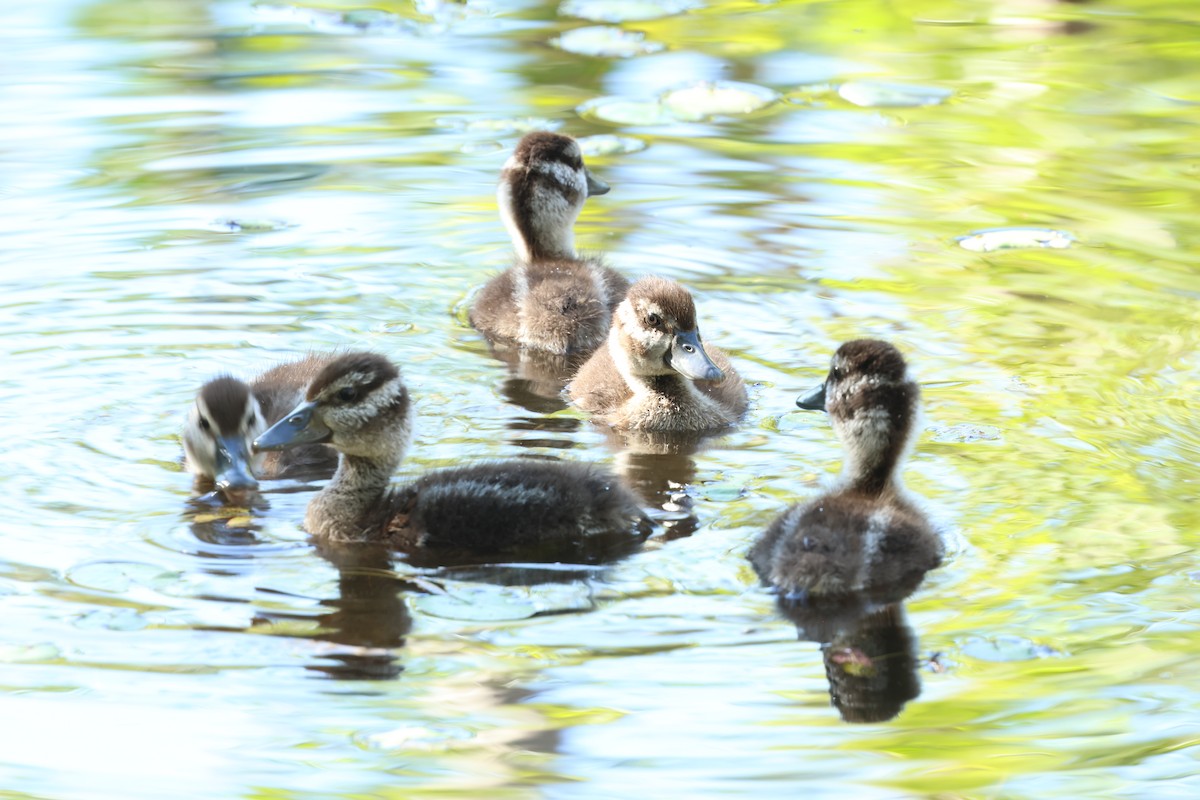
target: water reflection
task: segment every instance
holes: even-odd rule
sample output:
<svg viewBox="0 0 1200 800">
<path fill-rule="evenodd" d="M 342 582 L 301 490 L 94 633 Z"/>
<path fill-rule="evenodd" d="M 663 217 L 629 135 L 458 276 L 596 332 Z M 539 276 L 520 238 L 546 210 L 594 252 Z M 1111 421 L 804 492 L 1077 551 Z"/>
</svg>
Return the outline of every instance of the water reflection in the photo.
<svg viewBox="0 0 1200 800">
<path fill-rule="evenodd" d="M 568 405 L 563 393 L 565 386 L 579 366 L 581 359 L 550 353 L 546 353 L 500 343 L 490 343 L 490 353 L 498 360 L 505 364 L 511 375 L 501 386 L 501 394 L 508 401 L 533 413 L 548 414 L 565 409 Z"/>
<path fill-rule="evenodd" d="M 777 603 L 780 612 L 794 623 L 800 640 L 820 643 L 832 703 L 846 722 L 859 723 L 881 722 L 895 718 L 907 703 L 920 695 L 920 683 L 917 673 L 917 636 L 907 621 L 903 603 L 899 601 L 881 606 L 865 596 L 857 595 L 830 602 L 800 602 L 781 596 Z"/>
</svg>

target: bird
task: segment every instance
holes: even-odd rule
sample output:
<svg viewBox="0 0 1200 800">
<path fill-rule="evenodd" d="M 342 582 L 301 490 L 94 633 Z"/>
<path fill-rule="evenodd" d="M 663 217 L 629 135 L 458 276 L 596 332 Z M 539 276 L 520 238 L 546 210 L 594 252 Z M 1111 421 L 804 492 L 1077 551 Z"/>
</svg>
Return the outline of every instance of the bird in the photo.
<svg viewBox="0 0 1200 800">
<path fill-rule="evenodd" d="M 206 491 L 214 488 L 234 503 L 243 501 L 258 487 L 258 480 L 300 476 L 315 477 L 333 472 L 337 462 L 336 450 L 323 445 L 309 446 L 286 453 L 252 453 L 252 441 L 290 410 L 303 396 L 304 389 L 321 368 L 331 360 L 332 356 L 311 354 L 302 359 L 277 365 L 247 382 L 228 375 L 220 375 L 206 382 L 199 390 L 185 422 L 182 436 L 186 468 L 194 475 L 198 488 Z"/>
<path fill-rule="evenodd" d="M 508 556 L 540 561 L 571 560 L 601 560 L 630 552 L 650 530 L 637 496 L 607 470 L 591 464 L 529 459 L 481 462 L 429 472 L 406 484 L 389 488 L 389 480 L 408 450 L 413 421 L 413 405 L 398 366 L 382 355 L 365 351 L 346 353 L 328 364 L 308 385 L 303 402 L 254 441 L 258 450 L 273 451 L 314 443 L 326 443 L 339 452 L 339 466 L 332 479 L 308 504 L 304 526 L 317 540 L 337 542 L 365 541 L 385 543 L 412 556 L 409 561 L 423 565 L 466 563 L 481 556 Z"/>
<path fill-rule="evenodd" d="M 587 197 L 608 193 L 611 187 L 594 177 L 585 167 L 579 145 L 573 138 L 547 131 L 535 131 L 524 136 L 503 168 L 496 195 L 502 219 L 513 241 L 517 259 L 516 264 L 490 280 L 477 295 L 469 312 L 469 322 L 495 343 L 515 344 L 533 351 L 562 356 L 585 357 L 603 343 L 613 308 L 622 299 L 630 282 L 596 257 L 581 258 L 574 246 L 574 224 Z"/>
<path fill-rule="evenodd" d="M 573 378 L 567 390 L 574 403 L 617 430 L 664 432 L 692 432 L 711 431 L 734 425 L 744 413 L 748 404 L 746 386 L 722 350 L 702 343 L 692 294 L 679 283 L 652 275 L 634 283 L 614 313 L 606 344 L 588 359 Z"/>
<path fill-rule="evenodd" d="M 776 588 L 781 602 L 840 604 L 856 597 L 874 603 L 893 603 L 909 595 L 921 582 L 927 572 L 942 563 L 944 544 L 924 513 L 903 489 L 898 474 L 916 432 L 920 393 L 916 382 L 909 377 L 905 360 L 892 344 L 879 340 L 861 339 L 843 343 L 835 354 L 825 383 L 796 400 L 801 408 L 826 411 L 844 449 L 844 469 L 834 488 L 807 502 L 795 504 L 778 516 L 752 546 L 748 557 L 763 582 Z"/>
</svg>

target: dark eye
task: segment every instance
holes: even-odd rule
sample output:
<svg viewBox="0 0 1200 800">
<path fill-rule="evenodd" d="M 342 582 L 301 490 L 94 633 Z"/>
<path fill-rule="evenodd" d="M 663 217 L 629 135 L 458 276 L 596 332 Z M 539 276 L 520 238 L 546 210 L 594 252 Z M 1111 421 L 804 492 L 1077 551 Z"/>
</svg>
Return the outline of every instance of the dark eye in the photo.
<svg viewBox="0 0 1200 800">
<path fill-rule="evenodd" d="M 358 390 L 354 387 L 344 387 L 339 391 L 337 395 L 340 400 L 346 402 L 350 402 L 356 400 L 358 396 Z"/>
<path fill-rule="evenodd" d="M 658 327 L 662 321 L 660 315 L 653 313 L 649 313 L 646 318 L 646 323 L 653 327 Z"/>
<path fill-rule="evenodd" d="M 208 431 L 211 429 L 211 425 L 207 419 L 202 417 L 199 422 L 199 427 L 204 431 Z"/>
<path fill-rule="evenodd" d="M 843 371 L 839 368 L 835 367 L 830 370 L 830 378 L 834 380 L 840 380 L 843 376 Z"/>
</svg>

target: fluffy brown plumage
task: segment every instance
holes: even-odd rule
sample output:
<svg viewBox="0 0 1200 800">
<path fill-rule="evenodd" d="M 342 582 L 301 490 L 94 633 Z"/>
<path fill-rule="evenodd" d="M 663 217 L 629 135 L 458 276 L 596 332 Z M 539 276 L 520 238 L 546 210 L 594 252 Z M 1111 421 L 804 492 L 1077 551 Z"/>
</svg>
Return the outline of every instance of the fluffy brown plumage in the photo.
<svg viewBox="0 0 1200 800">
<path fill-rule="evenodd" d="M 833 358 L 830 374 L 822 388 L 799 399 L 801 407 L 825 409 L 845 449 L 844 471 L 837 488 L 806 503 L 794 505 L 778 517 L 752 547 L 749 557 L 760 577 L 786 597 L 801 601 L 860 594 L 876 602 L 896 602 L 915 590 L 928 570 L 940 565 L 944 544 L 920 509 L 905 496 L 897 476 L 915 429 L 919 398 L 918 386 L 908 377 L 904 360 L 891 344 L 874 340 L 856 340 L 842 345 Z"/>
<path fill-rule="evenodd" d="M 599 560 L 629 553 L 649 530 L 636 496 L 608 471 L 592 465 L 535 460 L 496 461 L 434 471 L 405 486 L 389 488 L 390 477 L 402 459 L 410 437 L 413 409 L 397 368 L 384 357 L 369 353 L 350 353 L 328 365 L 310 386 L 304 403 L 257 439 L 257 447 L 270 450 L 316 441 L 329 443 L 342 454 L 333 480 L 310 502 L 304 524 L 312 535 L 334 541 L 377 541 L 409 553 L 422 563 L 454 563 L 482 556 L 548 560 Z"/>
<path fill-rule="evenodd" d="M 716 430 L 733 424 L 744 414 L 748 403 L 745 385 L 722 350 L 701 342 L 692 295 L 677 282 L 650 276 L 635 283 L 615 311 L 606 346 L 597 350 L 578 372 L 569 386 L 570 397 L 579 406 L 618 430 L 693 432 Z"/>
<path fill-rule="evenodd" d="M 587 355 L 602 343 L 607 332 L 612 309 L 621 300 L 629 282 L 597 258 L 580 258 L 574 248 L 574 224 L 587 197 L 607 192 L 609 187 L 591 176 L 584 165 L 578 144 L 570 137 L 539 130 L 524 137 L 504 167 L 497 193 L 502 218 L 516 248 L 518 263 L 488 282 L 476 297 L 469 314 L 471 324 L 491 339 L 559 355 Z"/>
</svg>

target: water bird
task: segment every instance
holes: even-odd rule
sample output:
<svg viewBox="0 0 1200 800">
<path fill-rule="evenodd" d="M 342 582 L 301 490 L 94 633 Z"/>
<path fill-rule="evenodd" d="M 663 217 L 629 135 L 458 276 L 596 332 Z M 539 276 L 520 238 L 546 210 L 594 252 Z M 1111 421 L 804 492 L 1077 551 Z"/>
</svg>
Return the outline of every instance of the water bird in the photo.
<svg viewBox="0 0 1200 800">
<path fill-rule="evenodd" d="M 329 363 L 311 382 L 300 405 L 255 440 L 257 449 L 272 451 L 314 443 L 327 443 L 341 454 L 333 479 L 308 504 L 304 527 L 321 541 L 378 541 L 409 553 L 415 564 L 467 563 L 481 555 L 498 555 L 538 561 L 603 559 L 628 553 L 650 531 L 637 497 L 607 470 L 589 464 L 538 460 L 491 461 L 432 471 L 407 484 L 389 488 L 390 478 L 404 457 L 411 438 L 413 407 L 398 367 L 382 355 L 352 351 Z"/>
<path fill-rule="evenodd" d="M 608 193 L 610 187 L 590 174 L 585 165 L 578 143 L 570 137 L 546 131 L 535 131 L 524 136 L 503 168 L 496 195 L 502 219 L 514 243 L 518 262 L 492 279 L 480 291 L 469 312 L 470 323 L 491 340 L 521 345 L 528 349 L 561 356 L 587 355 L 604 342 L 613 308 L 619 303 L 629 285 L 627 280 L 596 257 L 580 257 L 574 246 L 574 225 L 587 197 Z"/>
<path fill-rule="evenodd" d="M 711 431 L 732 425 L 744 414 L 748 402 L 745 384 L 722 351 L 701 341 L 694 302 L 689 291 L 674 281 L 652 276 L 634 283 L 614 313 L 606 345 L 598 349 L 579 370 L 569 386 L 570 398 L 582 409 L 592 413 L 617 430 L 660 432 L 690 432 Z"/>
<path fill-rule="evenodd" d="M 228 375 L 216 376 L 201 387 L 185 422 L 182 436 L 186 468 L 196 476 L 197 486 L 205 490 L 215 488 L 233 502 L 244 502 L 262 479 L 330 474 L 337 465 L 337 453 L 325 445 L 312 445 L 286 453 L 252 453 L 252 441 L 302 400 L 306 386 L 333 357 L 311 354 L 302 359 L 278 365 L 255 377 L 248 383 Z"/>
<path fill-rule="evenodd" d="M 945 547 L 925 515 L 903 490 L 898 475 L 915 433 L 919 410 L 919 387 L 907 374 L 907 365 L 898 350 L 887 342 L 866 339 L 847 342 L 836 351 L 825 383 L 796 400 L 801 408 L 826 411 L 845 452 L 842 476 L 833 489 L 808 502 L 793 505 L 774 520 L 749 551 L 749 558 L 762 581 L 778 589 L 781 602 L 836 602 L 856 595 L 881 604 L 901 600 L 917 588 L 926 572 L 940 565 Z"/>
</svg>

